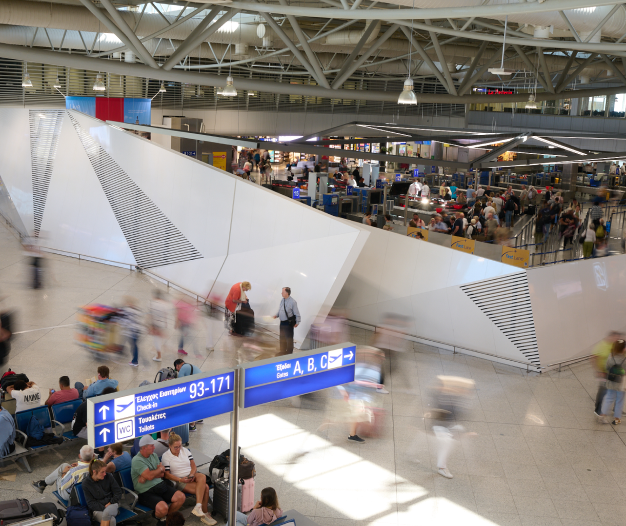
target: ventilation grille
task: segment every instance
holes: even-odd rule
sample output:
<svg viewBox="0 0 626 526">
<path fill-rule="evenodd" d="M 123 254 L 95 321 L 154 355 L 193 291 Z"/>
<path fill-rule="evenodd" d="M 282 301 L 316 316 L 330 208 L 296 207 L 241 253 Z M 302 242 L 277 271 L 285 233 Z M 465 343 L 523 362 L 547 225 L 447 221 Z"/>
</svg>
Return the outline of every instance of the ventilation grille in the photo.
<svg viewBox="0 0 626 526">
<path fill-rule="evenodd" d="M 203 257 L 152 201 L 144 193 L 98 143 L 88 134 L 84 132 L 75 118 L 68 114 L 86 152 L 138 265 L 144 268 L 150 268 L 198 259 Z"/>
<path fill-rule="evenodd" d="M 33 196 L 34 224 L 34 237 L 39 236 L 46 201 L 53 168 L 53 163 L 56 155 L 58 140 L 61 130 L 64 110 L 29 110 L 29 117 Z"/>
<path fill-rule="evenodd" d="M 525 271 L 517 274 L 492 279 L 465 285 L 460 287 L 471 300 L 506 336 L 521 353 L 534 365 L 540 366 L 540 361 L 527 277 Z"/>
</svg>

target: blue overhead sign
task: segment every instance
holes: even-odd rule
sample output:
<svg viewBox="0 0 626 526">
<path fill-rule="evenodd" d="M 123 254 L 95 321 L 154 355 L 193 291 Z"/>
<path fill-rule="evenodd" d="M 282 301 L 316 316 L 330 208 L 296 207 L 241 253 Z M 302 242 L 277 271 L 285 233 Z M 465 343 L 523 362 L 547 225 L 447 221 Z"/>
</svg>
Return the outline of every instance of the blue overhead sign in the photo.
<svg viewBox="0 0 626 526">
<path fill-rule="evenodd" d="M 347 383 L 354 382 L 356 355 L 356 347 L 350 344 L 345 344 L 337 347 L 328 347 L 287 359 L 279 357 L 243 365 L 242 399 L 242 407 L 246 408 Z"/>
<path fill-rule="evenodd" d="M 203 419 L 232 411 L 234 402 L 234 371 L 231 369 L 199 375 L 194 375 L 158 384 L 161 387 L 148 386 L 128 391 L 88 399 L 89 444 L 95 447 L 99 447 Z"/>
</svg>

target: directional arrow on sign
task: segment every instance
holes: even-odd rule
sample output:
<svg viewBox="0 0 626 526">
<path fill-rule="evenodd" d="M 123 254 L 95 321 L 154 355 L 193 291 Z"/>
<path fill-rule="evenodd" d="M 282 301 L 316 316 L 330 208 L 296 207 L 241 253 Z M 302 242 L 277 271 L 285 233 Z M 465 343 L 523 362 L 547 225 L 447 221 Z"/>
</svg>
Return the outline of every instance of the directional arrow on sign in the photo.
<svg viewBox="0 0 626 526">
<path fill-rule="evenodd" d="M 103 439 L 106 443 L 107 437 L 107 433 L 111 432 L 110 429 L 105 428 L 101 430 L 99 434 L 102 436 L 104 433 L 104 437 Z"/>
<path fill-rule="evenodd" d="M 106 420 L 106 413 L 110 408 L 105 405 L 99 409 L 100 414 L 101 412 L 103 420 Z"/>
<path fill-rule="evenodd" d="M 350 360 L 352 360 L 352 359 L 354 355 L 352 351 L 350 351 L 350 353 L 345 356 Z"/>
</svg>

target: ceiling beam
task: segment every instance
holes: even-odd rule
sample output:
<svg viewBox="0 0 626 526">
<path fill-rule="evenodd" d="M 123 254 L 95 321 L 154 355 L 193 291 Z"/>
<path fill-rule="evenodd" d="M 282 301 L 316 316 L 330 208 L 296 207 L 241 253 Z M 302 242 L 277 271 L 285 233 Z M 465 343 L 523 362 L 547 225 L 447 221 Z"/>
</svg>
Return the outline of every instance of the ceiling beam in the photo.
<svg viewBox="0 0 626 526">
<path fill-rule="evenodd" d="M 452 78 L 449 70 L 435 31 L 430 31 L 429 34 L 443 73 L 448 85 L 448 92 L 454 95 L 458 95 Z M 426 20 L 426 25 L 432 26 L 431 20 Z"/>
<path fill-rule="evenodd" d="M 124 33 L 143 60 L 144 63 L 154 68 L 158 68 L 159 66 L 148 51 L 122 17 L 110 0 L 100 0 L 101 3 L 105 8 L 119 29 Z"/>
<path fill-rule="evenodd" d="M 171 81 L 195 85 L 224 87 L 226 83 L 226 75 L 222 76 L 174 69 L 169 72 L 136 63 L 128 63 L 120 61 L 95 59 L 84 55 L 55 52 L 49 50 L 4 44 L 0 44 L 0 57 L 30 62 L 35 62 L 57 66 L 64 66 L 96 72 L 98 71 L 122 75 L 150 78 L 162 81 Z M 363 90 L 329 90 L 320 86 L 298 85 L 255 79 L 236 78 L 235 82 L 238 89 L 266 92 L 270 93 L 332 98 L 337 99 L 382 101 L 396 103 L 398 93 L 385 91 Z M 417 102 L 462 104 L 471 103 L 494 103 L 494 97 L 483 95 L 454 96 L 447 94 L 430 94 L 416 93 Z M 610 88 L 577 90 L 576 97 L 591 97 L 599 95 L 612 95 L 624 92 L 624 86 Z M 536 97 L 536 101 L 557 100 L 572 97 L 570 92 L 564 94 L 540 92 Z M 498 103 L 523 102 L 527 100 L 527 93 L 497 96 Z"/>
</svg>

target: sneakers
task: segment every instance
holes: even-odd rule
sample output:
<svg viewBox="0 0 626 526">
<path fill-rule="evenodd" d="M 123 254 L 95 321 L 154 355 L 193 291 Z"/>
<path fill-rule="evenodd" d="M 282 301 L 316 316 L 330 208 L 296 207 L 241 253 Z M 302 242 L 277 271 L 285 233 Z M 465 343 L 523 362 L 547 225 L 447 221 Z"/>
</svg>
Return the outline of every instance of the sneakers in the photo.
<svg viewBox="0 0 626 526">
<path fill-rule="evenodd" d="M 153 359 L 153 361 L 157 362 L 161 362 L 162 360 L 163 359 L 156 357 L 158 356 L 154 356 Z"/>
<path fill-rule="evenodd" d="M 203 514 L 203 515 L 200 519 L 203 523 L 209 526 L 213 526 L 217 524 L 217 522 L 211 515 L 207 513 L 208 514 Z"/>
<path fill-rule="evenodd" d="M 621 423 L 621 419 L 617 418 L 616 418 L 612 421 L 612 425 L 619 425 Z"/>
<path fill-rule="evenodd" d="M 605 415 L 599 415 L 598 419 L 598 423 L 603 424 L 607 424 L 609 423 Z"/>
<path fill-rule="evenodd" d="M 351 436 L 350 437 L 349 435 L 348 440 L 358 443 L 363 443 L 366 441 L 357 435 L 356 434 Z"/>
<path fill-rule="evenodd" d="M 196 431 L 196 424 L 194 423 L 189 425 L 189 431 L 191 432 Z"/>
<path fill-rule="evenodd" d="M 178 352 L 178 354 L 184 355 L 188 355 L 188 353 L 183 349 L 179 349 Z"/>
<path fill-rule="evenodd" d="M 138 367 L 138 363 L 130 362 L 129 361 L 129 365 L 133 366 L 134 367 Z"/>
<path fill-rule="evenodd" d="M 376 389 L 377 393 L 382 394 L 389 394 L 389 391 L 384 388 L 384 386 Z"/>
<path fill-rule="evenodd" d="M 41 480 L 37 481 L 32 481 L 31 486 L 35 488 L 39 493 L 43 494 L 44 490 L 47 486 L 47 485 L 44 480 Z"/>
<path fill-rule="evenodd" d="M 196 516 L 201 518 L 205 515 L 201 508 L 201 506 L 202 505 L 198 504 L 192 509 L 192 514 Z"/>
<path fill-rule="evenodd" d="M 442 476 L 446 478 L 451 479 L 453 478 L 453 476 L 450 471 L 446 468 L 439 468 L 438 471 L 438 473 Z"/>
</svg>

